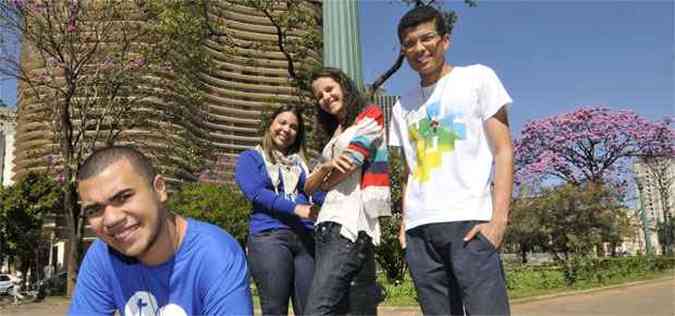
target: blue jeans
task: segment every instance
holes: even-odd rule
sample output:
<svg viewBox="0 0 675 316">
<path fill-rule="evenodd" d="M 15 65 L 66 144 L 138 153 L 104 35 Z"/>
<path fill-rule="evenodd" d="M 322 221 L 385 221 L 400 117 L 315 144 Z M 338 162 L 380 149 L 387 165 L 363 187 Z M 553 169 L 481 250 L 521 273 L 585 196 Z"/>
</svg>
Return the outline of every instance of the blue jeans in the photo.
<svg viewBox="0 0 675 316">
<path fill-rule="evenodd" d="M 316 266 L 306 310 L 306 315 L 343 315 L 349 313 L 353 315 L 377 315 L 377 305 L 380 300 L 380 290 L 376 282 L 374 254 L 371 238 L 364 232 L 360 232 L 356 241 L 352 242 L 340 235 L 341 225 L 333 222 L 325 222 L 317 225 L 315 229 L 316 251 Z"/>
<path fill-rule="evenodd" d="M 464 315 L 464 311 L 469 315 L 510 315 L 510 310 L 501 260 L 498 252 L 488 239 L 479 233 L 476 238 L 464 243 L 463 238 L 468 231 L 480 222 L 476 221 L 464 221 L 428 224 L 420 226 L 406 231 L 406 258 L 419 297 L 422 310 L 425 315 Z"/>
<path fill-rule="evenodd" d="M 255 235 L 249 236 L 247 243 L 249 267 L 258 290 L 263 315 L 288 315 L 288 306 L 289 298 L 292 299 L 294 315 L 303 315 L 314 271 L 314 240 L 311 231 L 299 232 L 287 229 L 275 229 L 261 232 Z"/>
</svg>

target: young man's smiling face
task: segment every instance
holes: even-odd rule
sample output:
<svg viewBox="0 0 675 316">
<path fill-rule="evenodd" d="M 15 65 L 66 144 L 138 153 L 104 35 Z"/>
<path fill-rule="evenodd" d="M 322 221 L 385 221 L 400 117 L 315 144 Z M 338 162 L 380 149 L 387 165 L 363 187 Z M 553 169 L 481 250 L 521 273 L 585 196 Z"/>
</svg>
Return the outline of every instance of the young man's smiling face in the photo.
<svg viewBox="0 0 675 316">
<path fill-rule="evenodd" d="M 126 256 L 135 257 L 144 262 L 151 262 L 153 258 L 162 256 L 160 247 L 153 247 L 161 233 L 167 231 L 161 228 L 168 214 L 163 205 L 167 198 L 164 181 L 161 177 L 157 176 L 151 181 L 143 176 L 124 158 L 111 164 L 98 174 L 90 178 L 78 182 L 78 189 L 83 213 L 96 235 L 113 248 Z"/>
<path fill-rule="evenodd" d="M 404 29 L 401 43 L 403 52 L 411 68 L 419 73 L 423 85 L 428 85 L 434 83 L 440 78 L 444 68 L 445 62 L 445 53 L 449 47 L 449 36 L 446 34 L 441 36 L 436 28 L 435 20 L 431 20 L 411 27 Z"/>
</svg>

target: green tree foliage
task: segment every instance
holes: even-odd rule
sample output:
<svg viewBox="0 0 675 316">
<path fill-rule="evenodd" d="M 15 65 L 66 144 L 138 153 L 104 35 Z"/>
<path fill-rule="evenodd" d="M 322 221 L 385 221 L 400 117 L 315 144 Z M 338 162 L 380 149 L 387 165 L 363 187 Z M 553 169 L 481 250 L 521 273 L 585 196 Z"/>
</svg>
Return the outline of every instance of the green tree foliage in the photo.
<svg viewBox="0 0 675 316">
<path fill-rule="evenodd" d="M 63 193 L 60 185 L 53 179 L 47 176 L 33 173 L 29 173 L 14 184 L 0 189 L 0 262 L 3 256 L 17 256 L 21 265 L 18 269 L 24 273 L 36 261 L 35 251 L 39 248 L 42 235 L 43 218 L 48 214 L 62 211 Z"/>
<path fill-rule="evenodd" d="M 532 232 L 537 238 L 533 240 L 545 251 L 549 252 L 558 262 L 573 264 L 573 258 L 591 255 L 596 251 L 595 246 L 604 241 L 613 242 L 621 240 L 628 230 L 628 217 L 619 202 L 619 198 L 616 193 L 600 185 L 590 184 L 579 186 L 567 184 L 556 187 L 545 189 L 539 196 L 531 198 L 527 205 L 527 214 L 519 217 L 529 217 L 530 224 L 539 226 Z M 521 223 L 513 225 L 516 230 L 529 223 Z M 516 210 L 516 216 L 520 212 L 526 210 Z"/>
<path fill-rule="evenodd" d="M 179 191 L 172 194 L 169 201 L 169 209 L 184 216 L 193 218 L 207 222 L 221 227 L 237 239 L 243 248 L 245 244 L 248 231 L 248 217 L 251 209 L 250 204 L 239 191 L 239 190 L 228 185 L 223 185 L 208 183 L 187 183 L 182 185 Z"/>
<path fill-rule="evenodd" d="M 519 253 L 523 264 L 527 263 L 527 256 L 528 252 L 542 249 L 541 245 L 545 244 L 548 239 L 546 232 L 542 228 L 544 224 L 540 222 L 544 219 L 533 211 L 536 199 L 528 198 L 517 198 L 512 201 L 509 221 L 505 235 L 506 249 Z"/>
</svg>

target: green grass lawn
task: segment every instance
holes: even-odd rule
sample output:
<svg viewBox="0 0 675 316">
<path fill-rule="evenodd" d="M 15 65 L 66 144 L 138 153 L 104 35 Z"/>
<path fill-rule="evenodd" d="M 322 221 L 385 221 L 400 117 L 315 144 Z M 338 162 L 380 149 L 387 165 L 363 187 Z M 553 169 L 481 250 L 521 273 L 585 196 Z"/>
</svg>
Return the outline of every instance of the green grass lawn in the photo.
<svg viewBox="0 0 675 316">
<path fill-rule="evenodd" d="M 545 295 L 551 295 L 561 293 L 586 290 L 590 289 L 616 285 L 638 281 L 651 280 L 675 275 L 675 270 L 668 270 L 663 272 L 648 273 L 641 275 L 629 277 L 612 279 L 602 283 L 582 282 L 574 286 L 568 287 L 564 286 L 555 288 L 540 289 L 534 288 L 524 288 L 509 290 L 509 296 L 511 300 L 523 299 Z M 383 279 L 379 280 L 380 284 L 384 286 L 387 296 L 382 304 L 386 306 L 417 306 L 419 305 L 415 298 L 415 291 L 410 279 L 407 277 L 403 284 L 396 286 L 389 284 Z"/>
</svg>

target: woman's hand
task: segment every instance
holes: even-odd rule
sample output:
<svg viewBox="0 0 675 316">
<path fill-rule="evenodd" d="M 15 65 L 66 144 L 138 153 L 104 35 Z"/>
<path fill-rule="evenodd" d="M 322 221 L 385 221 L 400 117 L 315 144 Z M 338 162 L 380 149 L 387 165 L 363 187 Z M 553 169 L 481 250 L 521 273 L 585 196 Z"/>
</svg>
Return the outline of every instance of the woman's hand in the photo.
<svg viewBox="0 0 675 316">
<path fill-rule="evenodd" d="M 317 209 L 312 209 L 312 205 L 301 204 L 297 204 L 294 210 L 294 213 L 298 216 L 303 219 L 308 219 L 314 221 L 315 221 L 318 216 L 318 211 L 315 210 Z"/>
<path fill-rule="evenodd" d="M 356 169 L 356 165 L 353 164 L 351 160 L 346 154 L 343 154 L 338 157 L 330 161 L 332 167 L 345 174 L 349 173 L 355 169 Z"/>
<path fill-rule="evenodd" d="M 331 160 L 329 160 L 318 165 L 315 169 L 316 172 L 324 173 L 326 174 L 331 171 L 334 167 L 333 161 Z"/>
<path fill-rule="evenodd" d="M 305 193 L 312 195 L 316 190 L 320 189 L 320 187 L 325 179 L 334 169 L 332 161 L 326 161 L 316 166 L 309 176 L 305 182 L 304 189 Z"/>
</svg>

